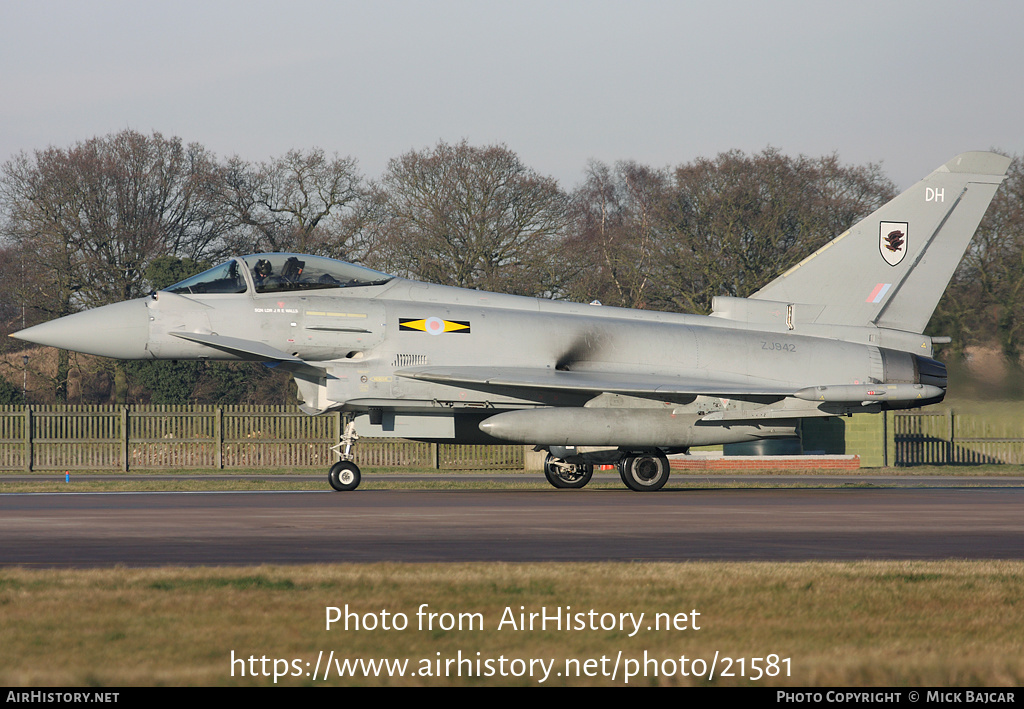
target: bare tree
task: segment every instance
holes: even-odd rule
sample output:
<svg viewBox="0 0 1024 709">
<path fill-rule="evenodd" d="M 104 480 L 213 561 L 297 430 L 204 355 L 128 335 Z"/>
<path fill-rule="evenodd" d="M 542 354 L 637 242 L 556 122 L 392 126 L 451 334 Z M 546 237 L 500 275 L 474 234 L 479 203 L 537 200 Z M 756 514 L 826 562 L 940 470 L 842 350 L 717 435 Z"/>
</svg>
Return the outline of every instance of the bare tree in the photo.
<svg viewBox="0 0 1024 709">
<path fill-rule="evenodd" d="M 354 158 L 327 157 L 322 149 L 315 148 L 307 152 L 292 149 L 282 157 L 254 166 L 235 156 L 222 169 L 220 187 L 222 203 L 240 228 L 233 240 L 234 245 L 242 252 L 277 251 L 298 251 L 355 260 L 360 222 L 360 209 L 365 189 Z"/>
<path fill-rule="evenodd" d="M 4 236 L 15 256 L 6 263 L 4 281 L 18 284 L 14 292 L 24 307 L 31 307 L 31 314 L 40 320 L 60 317 L 76 311 L 76 297 L 85 280 L 84 256 L 79 245 L 79 218 L 84 207 L 83 199 L 66 153 L 52 148 L 36 153 L 33 159 L 22 152 L 4 164 L 0 181 L 0 197 L 4 211 Z M 66 402 L 70 363 L 69 352 L 61 350 L 58 354 L 56 372 L 51 381 L 57 402 Z"/>
<path fill-rule="evenodd" d="M 552 257 L 567 224 L 567 199 L 554 179 L 540 175 L 525 166 L 504 144 L 477 148 L 464 141 L 452 146 L 441 141 L 433 150 L 411 151 L 390 162 L 379 186 L 383 217 L 378 224 L 383 244 L 382 266 L 391 270 L 450 285 L 525 294 L 550 294 L 560 270 Z"/>
<path fill-rule="evenodd" d="M 84 196 L 78 189 L 78 181 L 66 153 L 52 148 L 36 153 L 33 159 L 22 152 L 3 165 L 0 183 L 0 197 L 4 210 L 4 236 L 19 257 L 7 263 L 23 273 L 7 271 L 4 279 L 22 283 L 21 296 L 49 318 L 66 315 L 76 311 L 74 300 L 84 281 L 84 256 L 79 245 L 81 213 L 84 209 Z"/>
<path fill-rule="evenodd" d="M 896 190 L 877 165 L 843 167 L 835 156 L 790 158 L 770 149 L 749 157 L 737 150 L 677 167 L 669 199 L 663 204 L 660 216 L 663 230 L 661 291 L 651 297 L 662 308 L 706 313 L 713 296 L 721 294 L 745 297 L 893 197 Z"/>
<path fill-rule="evenodd" d="M 91 306 L 136 297 L 145 291 L 143 274 L 149 262 L 157 256 L 171 254 L 196 260 L 218 255 L 222 248 L 220 241 L 229 225 L 216 211 L 211 188 L 215 160 L 198 144 L 184 146 L 178 138 L 164 139 L 161 135 L 145 136 L 133 131 L 125 131 L 102 139 L 93 139 L 78 147 L 71 156 L 81 176 L 79 189 L 86 196 L 79 243 L 88 260 L 91 281 L 82 288 Z"/>
<path fill-rule="evenodd" d="M 146 288 L 143 272 L 153 257 L 171 253 L 198 259 L 216 252 L 228 223 L 218 217 L 211 188 L 214 160 L 200 145 L 183 145 L 179 139 L 127 131 L 79 143 L 68 149 L 53 148 L 15 156 L 0 168 L 0 196 L 5 240 L 24 256 L 25 274 L 4 273 L 21 283 L 24 301 L 47 318 L 62 316 L 83 308 L 141 296 Z M 66 398 L 67 353 L 60 353 L 56 385 L 58 401 Z"/>
<path fill-rule="evenodd" d="M 599 299 L 603 304 L 640 308 L 644 307 L 658 269 L 659 243 L 659 213 L 668 183 L 668 175 L 631 161 L 616 163 L 613 169 L 603 163 L 593 161 L 588 165 L 585 182 L 573 194 L 573 229 L 565 244 L 565 262 L 577 265 L 573 279 L 567 286 L 567 296 L 577 300 Z"/>
<path fill-rule="evenodd" d="M 135 297 L 145 292 L 142 274 L 151 258 L 168 253 L 195 259 L 216 253 L 228 224 L 216 214 L 211 189 L 214 160 L 200 145 L 183 145 L 179 139 L 126 131 L 86 141 L 67 149 L 54 148 L 16 156 L 3 167 L 1 193 L 7 216 L 7 236 L 38 255 L 37 268 L 63 283 L 57 290 L 57 303 L 41 306 L 54 315 L 65 314 L 83 305 L 93 306 Z"/>
</svg>

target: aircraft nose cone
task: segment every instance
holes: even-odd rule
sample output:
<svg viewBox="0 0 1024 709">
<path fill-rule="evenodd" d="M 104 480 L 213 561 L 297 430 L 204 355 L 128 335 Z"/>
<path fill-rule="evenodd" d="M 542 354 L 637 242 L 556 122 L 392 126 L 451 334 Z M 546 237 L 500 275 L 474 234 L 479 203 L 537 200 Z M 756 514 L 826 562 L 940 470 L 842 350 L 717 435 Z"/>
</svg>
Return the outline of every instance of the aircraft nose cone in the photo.
<svg viewBox="0 0 1024 709">
<path fill-rule="evenodd" d="M 151 357 L 146 349 L 149 333 L 149 319 L 145 298 L 109 305 L 64 317 L 13 333 L 12 337 L 36 343 L 79 352 L 122 359 L 142 359 Z"/>
</svg>

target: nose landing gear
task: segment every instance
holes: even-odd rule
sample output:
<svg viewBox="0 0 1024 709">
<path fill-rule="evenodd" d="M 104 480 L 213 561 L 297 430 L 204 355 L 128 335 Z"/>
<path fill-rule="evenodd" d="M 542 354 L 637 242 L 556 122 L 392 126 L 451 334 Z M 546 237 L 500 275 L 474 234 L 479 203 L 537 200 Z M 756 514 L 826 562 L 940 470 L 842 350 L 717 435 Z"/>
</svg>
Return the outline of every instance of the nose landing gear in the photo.
<svg viewBox="0 0 1024 709">
<path fill-rule="evenodd" d="M 361 473 L 359 468 L 354 462 L 354 456 L 352 450 L 358 438 L 353 417 L 347 416 L 345 420 L 345 428 L 339 444 L 332 447 L 342 459 L 333 465 L 328 472 L 328 482 L 335 491 L 350 491 L 357 488 L 361 480 Z"/>
<path fill-rule="evenodd" d="M 332 466 L 328 474 L 328 482 L 335 491 L 349 491 L 357 488 L 361 480 L 361 475 L 360 470 L 356 464 L 350 461 L 340 461 Z"/>
</svg>

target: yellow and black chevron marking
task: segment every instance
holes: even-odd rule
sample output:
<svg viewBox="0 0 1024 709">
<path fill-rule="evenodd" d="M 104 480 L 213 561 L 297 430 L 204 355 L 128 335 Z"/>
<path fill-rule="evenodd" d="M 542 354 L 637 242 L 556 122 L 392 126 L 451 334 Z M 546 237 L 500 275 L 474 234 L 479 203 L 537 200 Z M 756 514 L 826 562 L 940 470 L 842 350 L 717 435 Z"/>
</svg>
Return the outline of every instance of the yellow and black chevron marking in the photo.
<svg viewBox="0 0 1024 709">
<path fill-rule="evenodd" d="M 400 331 L 418 331 L 425 332 L 432 335 L 439 335 L 445 333 L 470 333 L 470 321 L 449 321 L 434 317 L 422 318 L 424 319 L 402 318 L 399 319 L 399 327 Z"/>
</svg>

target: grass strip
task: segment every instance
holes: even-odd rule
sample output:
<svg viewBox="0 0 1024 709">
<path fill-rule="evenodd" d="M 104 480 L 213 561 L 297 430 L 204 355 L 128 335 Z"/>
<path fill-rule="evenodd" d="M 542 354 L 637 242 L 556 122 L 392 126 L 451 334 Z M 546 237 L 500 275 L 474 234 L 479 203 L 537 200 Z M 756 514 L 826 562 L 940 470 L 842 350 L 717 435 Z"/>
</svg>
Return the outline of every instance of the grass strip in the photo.
<svg viewBox="0 0 1024 709">
<path fill-rule="evenodd" d="M 48 570 L 0 569 L 0 686 L 273 685 L 273 660 L 286 661 L 277 685 L 624 685 L 625 659 L 648 660 L 645 676 L 632 677 L 630 685 L 953 686 L 1021 686 L 1024 678 L 1024 562 L 952 561 L 926 562 L 475 564 L 358 564 L 281 567 Z M 622 613 L 645 614 L 641 629 L 584 629 L 498 627 L 503 618 L 558 609 L 609 618 Z M 472 677 L 449 663 L 447 677 L 422 671 L 460 656 L 469 660 L 532 659 L 554 664 L 549 677 L 511 676 Z M 313 680 L 308 674 L 333 651 L 335 659 L 405 659 L 406 676 L 385 673 Z M 328 606 L 348 610 L 377 629 L 325 627 Z M 753 681 L 752 657 L 790 658 L 775 676 Z M 718 652 L 718 675 L 680 674 L 680 658 L 711 660 Z M 686 619 L 687 628 L 647 630 L 656 612 Z M 593 676 L 564 676 L 568 663 L 592 661 Z M 620 659 L 618 678 L 601 673 L 601 658 Z M 393 626 L 403 613 L 408 628 L 381 630 L 386 610 Z M 422 606 L 437 615 L 421 630 L 416 611 Z M 248 662 L 231 664 L 232 651 L 238 659 L 256 658 L 255 677 Z M 722 676 L 724 657 L 732 658 L 732 677 Z"/>
</svg>

